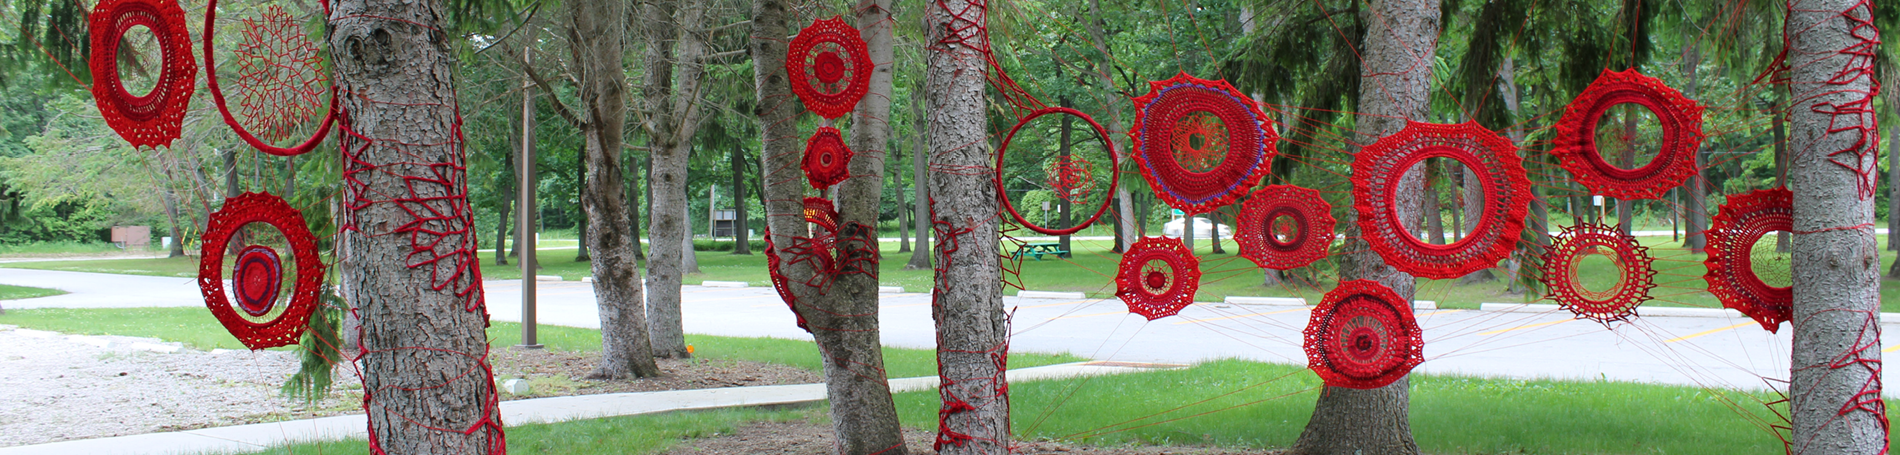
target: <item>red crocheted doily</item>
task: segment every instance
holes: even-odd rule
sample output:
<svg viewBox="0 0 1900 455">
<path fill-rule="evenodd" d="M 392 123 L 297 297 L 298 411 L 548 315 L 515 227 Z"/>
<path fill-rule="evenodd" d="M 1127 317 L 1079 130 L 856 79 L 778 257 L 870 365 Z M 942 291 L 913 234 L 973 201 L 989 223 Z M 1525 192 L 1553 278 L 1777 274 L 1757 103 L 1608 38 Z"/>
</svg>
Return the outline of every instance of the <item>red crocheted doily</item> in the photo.
<svg viewBox="0 0 1900 455">
<path fill-rule="evenodd" d="M 1615 227 L 1597 224 L 1581 224 L 1565 228 L 1563 233 L 1553 238 L 1543 257 L 1543 271 L 1541 279 L 1548 289 L 1546 297 L 1575 313 L 1578 317 L 1605 323 L 1627 319 L 1634 315 L 1637 307 L 1650 299 L 1656 273 L 1646 247 L 1639 244 L 1635 238 Z M 1621 272 L 1621 278 L 1608 290 L 1593 290 L 1586 287 L 1579 277 L 1579 263 L 1591 255 L 1601 255 L 1613 261 Z"/>
<path fill-rule="evenodd" d="M 93 77 L 91 91 L 100 112 L 108 125 L 133 146 L 168 146 L 180 135 L 182 119 L 186 112 L 194 89 L 197 68 L 192 54 L 183 11 L 174 0 L 102 0 L 89 15 L 90 56 L 88 61 Z M 156 39 L 162 56 L 156 84 L 150 93 L 136 97 L 127 91 L 119 74 L 120 43 L 128 30 L 139 26 L 147 27 Z"/>
<path fill-rule="evenodd" d="M 1416 276 L 1435 279 L 1455 278 L 1494 266 L 1509 255 L 1520 238 L 1531 195 L 1530 186 L 1515 146 L 1508 140 L 1474 122 L 1458 124 L 1438 124 L 1409 122 L 1404 129 L 1363 148 L 1356 156 L 1352 170 L 1354 205 L 1360 216 L 1359 224 L 1365 241 L 1393 267 Z M 1469 235 L 1449 245 L 1429 244 L 1410 234 L 1396 204 L 1400 179 L 1416 165 L 1434 157 L 1445 157 L 1457 160 L 1477 176 L 1485 195 L 1484 208 L 1476 225 Z"/>
<path fill-rule="evenodd" d="M 1177 314 L 1180 310 L 1193 303 L 1201 274 L 1198 268 L 1198 260 L 1179 239 L 1164 237 L 1143 237 L 1132 245 L 1122 256 L 1116 281 L 1118 288 L 1117 294 L 1127 305 L 1130 311 L 1152 320 Z"/>
<path fill-rule="evenodd" d="M 324 268 L 314 238 L 309 231 L 301 214 L 280 198 L 266 193 L 245 193 L 227 200 L 221 209 L 211 215 L 202 240 L 199 285 L 208 308 L 223 326 L 250 349 L 257 350 L 297 343 L 311 313 L 316 308 Z M 279 307 L 279 295 L 284 269 L 276 251 L 265 246 L 249 245 L 241 248 L 232 270 L 232 280 L 238 307 L 234 308 L 224 289 L 224 255 L 230 248 L 229 243 L 240 228 L 253 223 L 262 223 L 275 228 L 289 244 L 295 267 L 296 279 L 287 305 Z"/>
<path fill-rule="evenodd" d="M 264 153 L 281 156 L 293 156 L 308 152 L 320 144 L 336 119 L 336 92 L 329 82 L 318 47 L 304 32 L 300 23 L 280 7 L 271 6 L 257 19 L 245 19 L 239 46 L 236 51 L 238 68 L 237 92 L 240 108 L 246 119 L 256 124 L 258 130 L 255 134 L 239 122 L 229 108 L 219 80 L 216 63 L 217 52 L 212 45 L 216 29 L 217 0 L 211 0 L 207 5 L 203 46 L 207 72 L 206 82 L 213 101 L 228 126 L 246 143 Z M 308 139 L 289 147 L 278 147 L 272 144 L 287 139 L 295 128 L 315 118 L 319 109 L 324 109 L 322 97 L 326 92 L 330 95 L 329 105 L 316 131 Z"/>
<path fill-rule="evenodd" d="M 1735 309 L 1754 319 L 1771 332 L 1777 332 L 1780 323 L 1792 319 L 1792 288 L 1774 286 L 1767 283 L 1755 272 L 1755 261 L 1762 259 L 1788 261 L 1787 257 L 1772 252 L 1770 257 L 1756 257 L 1755 246 L 1761 238 L 1777 231 L 1793 231 L 1792 193 L 1784 187 L 1730 195 L 1711 221 L 1711 228 L 1705 232 L 1708 257 L 1705 262 L 1708 290 L 1726 307 Z"/>
<path fill-rule="evenodd" d="M 849 164 L 854 154 L 845 143 L 839 130 L 828 126 L 821 127 L 807 141 L 801 166 L 811 186 L 823 190 L 850 178 Z"/>
<path fill-rule="evenodd" d="M 1593 193 L 1621 199 L 1658 199 L 1668 190 L 1679 186 L 1688 178 L 1696 174 L 1695 156 L 1704 138 L 1702 127 L 1703 107 L 1655 78 L 1643 75 L 1632 69 L 1620 72 L 1606 70 L 1567 106 L 1563 116 L 1556 125 L 1557 132 L 1552 151 L 1564 168 Z M 1613 106 L 1625 103 L 1641 105 L 1653 112 L 1662 126 L 1663 135 L 1660 150 L 1647 165 L 1634 169 L 1623 169 L 1604 160 L 1596 144 L 1596 127 L 1603 114 Z"/>
<path fill-rule="evenodd" d="M 1120 164 L 1108 135 L 1107 130 L 1089 116 L 1077 110 L 1063 107 L 1050 107 L 1035 111 L 1021 119 L 1006 136 L 1001 149 L 996 155 L 996 175 L 994 181 L 1004 209 L 1019 224 L 1033 231 L 1048 235 L 1069 235 L 1088 227 L 1110 209 L 1112 199 L 1103 196 L 1096 211 L 1086 219 L 1064 228 L 1052 228 L 1033 223 L 1021 214 L 1007 195 L 1005 184 L 1005 160 L 1015 137 L 1031 121 L 1042 116 L 1052 114 L 1064 114 L 1078 117 L 1090 125 L 1103 146 L 1109 160 L 1108 167 L 1112 172 L 1107 191 L 1113 193 L 1120 176 Z M 1046 182 L 1056 193 L 1059 198 L 1073 202 L 1080 202 L 1089 198 L 1089 194 L 1095 191 L 1095 179 L 1089 163 L 1080 156 L 1071 154 L 1066 160 L 1060 158 L 1045 165 Z"/>
<path fill-rule="evenodd" d="M 1234 237 L 1240 248 L 1240 254 L 1263 268 L 1285 270 L 1306 266 L 1327 256 L 1328 248 L 1334 239 L 1335 220 L 1331 217 L 1331 206 L 1323 199 L 1318 191 L 1291 185 L 1273 185 L 1260 188 L 1242 205 Z"/>
<path fill-rule="evenodd" d="M 871 74 L 875 65 L 858 30 L 847 24 L 838 15 L 832 18 L 816 20 L 793 39 L 788 50 L 785 68 L 793 91 L 809 110 L 824 118 L 833 119 L 841 117 L 851 112 L 868 91 Z"/>
<path fill-rule="evenodd" d="M 1328 386 L 1361 389 L 1372 389 L 1385 386 L 1404 376 L 1423 361 L 1421 331 L 1413 316 L 1410 303 L 1382 284 L 1368 280 L 1356 280 L 1342 283 L 1323 297 L 1322 302 L 1312 310 L 1309 322 L 1303 332 L 1304 338 L 1303 348 L 1309 359 L 1309 365 Z"/>
<path fill-rule="evenodd" d="M 1137 108 L 1135 127 L 1129 131 L 1134 150 L 1133 154 L 1143 176 L 1155 190 L 1155 194 L 1170 206 L 1192 214 L 1205 213 L 1230 203 L 1249 190 L 1268 170 L 1279 139 L 1272 122 L 1256 103 L 1223 80 L 1203 80 L 1182 73 L 1168 80 L 1150 83 L 1151 91 L 1146 95 L 1131 99 Z"/>
</svg>

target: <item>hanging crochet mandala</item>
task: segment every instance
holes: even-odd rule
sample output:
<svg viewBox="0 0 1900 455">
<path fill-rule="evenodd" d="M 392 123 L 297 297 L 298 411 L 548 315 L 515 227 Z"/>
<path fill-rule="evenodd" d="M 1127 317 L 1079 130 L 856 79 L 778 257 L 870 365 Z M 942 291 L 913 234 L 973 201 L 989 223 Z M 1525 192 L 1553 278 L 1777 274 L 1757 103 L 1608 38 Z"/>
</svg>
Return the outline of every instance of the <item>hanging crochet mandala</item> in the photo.
<svg viewBox="0 0 1900 455">
<path fill-rule="evenodd" d="M 812 187 L 823 190 L 842 182 L 850 177 L 849 164 L 854 154 L 843 141 L 840 130 L 828 127 L 821 127 L 808 139 L 804 153 L 801 167 Z"/>
<path fill-rule="evenodd" d="M 211 215 L 202 240 L 199 285 L 208 309 L 230 333 L 251 349 L 256 350 L 295 344 L 317 304 L 324 267 L 315 242 L 300 213 L 280 198 L 266 193 L 246 193 L 226 200 L 222 208 Z M 240 248 L 230 277 L 237 305 L 235 309 L 224 288 L 224 255 L 240 228 L 253 223 L 260 223 L 275 228 L 289 244 L 296 278 L 287 303 L 279 296 L 285 268 L 277 251 L 261 245 L 247 245 Z"/>
<path fill-rule="evenodd" d="M 1792 193 L 1784 187 L 1730 195 L 1711 221 L 1711 228 L 1705 232 L 1708 257 L 1705 261 L 1708 290 L 1726 307 L 1736 309 L 1760 323 L 1767 331 L 1776 332 L 1780 323 L 1790 320 L 1792 315 L 1792 288 L 1769 285 L 1755 272 L 1754 250 L 1756 243 L 1766 236 L 1777 231 L 1793 231 Z"/>
<path fill-rule="evenodd" d="M 1179 239 L 1164 237 L 1143 237 L 1132 245 L 1122 256 L 1116 281 L 1118 288 L 1117 294 L 1127 305 L 1130 311 L 1151 320 L 1174 315 L 1192 303 L 1198 288 L 1201 273 L 1198 268 L 1198 260 Z"/>
<path fill-rule="evenodd" d="M 858 30 L 844 22 L 840 16 L 817 20 L 812 25 L 800 31 L 790 44 L 785 67 L 792 89 L 807 109 L 826 119 L 839 118 L 851 112 L 868 91 L 871 74 L 875 65 Z"/>
<path fill-rule="evenodd" d="M 1120 176 L 1120 164 L 1106 129 L 1086 114 L 1074 109 L 1062 107 L 1051 107 L 1037 110 L 1021 119 L 1005 137 L 1001 150 L 996 156 L 996 174 L 994 180 L 999 195 L 1006 195 L 1004 172 L 1008 168 L 1004 164 L 1012 142 L 1030 121 L 1049 114 L 1059 114 L 1075 116 L 1087 123 L 1094 131 L 1109 159 L 1108 168 L 1112 170 L 1108 191 L 1112 193 Z M 1093 171 L 1089 169 L 1089 162 L 1076 155 L 1070 155 L 1045 166 L 1048 183 L 1062 199 L 1074 202 L 1086 199 L 1088 193 L 1094 191 Z M 1110 209 L 1112 200 L 1104 196 L 1095 212 L 1086 219 L 1067 227 L 1055 228 L 1039 225 L 1024 217 L 1007 195 L 999 198 L 1006 211 L 1016 223 L 1033 231 L 1047 235 L 1068 235 L 1079 231 L 1094 223 Z"/>
<path fill-rule="evenodd" d="M 1182 73 L 1168 80 L 1150 83 L 1151 92 L 1132 100 L 1136 107 L 1136 127 L 1129 132 L 1134 148 L 1133 154 L 1144 178 L 1156 189 L 1155 194 L 1170 206 L 1191 214 L 1205 213 L 1232 202 L 1249 190 L 1268 170 L 1279 139 L 1272 122 L 1256 103 L 1223 80 L 1203 80 Z"/>
<path fill-rule="evenodd" d="M 1388 385 L 1407 374 L 1423 360 L 1421 331 L 1413 316 L 1410 303 L 1377 281 L 1356 280 L 1343 283 L 1325 295 L 1321 303 L 1311 311 L 1310 321 L 1304 330 L 1303 348 L 1309 359 L 1309 365 L 1328 386 L 1361 389 L 1373 389 Z"/>
<path fill-rule="evenodd" d="M 1408 122 L 1406 127 L 1363 148 L 1355 158 L 1352 170 L 1354 202 L 1362 235 L 1376 253 L 1397 269 L 1420 277 L 1436 279 L 1456 278 L 1494 266 L 1510 254 L 1520 237 L 1531 197 L 1530 186 L 1515 146 L 1508 140 L 1473 122 L 1458 124 L 1439 124 Z M 1458 160 L 1477 177 L 1484 193 L 1484 209 L 1470 235 L 1449 245 L 1429 244 L 1412 235 L 1399 215 L 1397 204 L 1400 179 L 1416 165 L 1436 156 Z"/>
<path fill-rule="evenodd" d="M 89 68 L 93 75 L 92 94 L 101 114 L 109 126 L 134 147 L 169 146 L 180 134 L 182 121 L 194 90 L 197 67 L 193 58 L 184 13 L 175 0 L 103 0 L 93 8 L 88 18 L 90 46 Z M 156 84 L 147 94 L 136 96 L 128 92 L 119 73 L 120 46 L 127 31 L 140 26 L 147 28 L 155 38 L 161 55 Z"/>
<path fill-rule="evenodd" d="M 1234 237 L 1240 248 L 1240 254 L 1263 268 L 1282 270 L 1303 267 L 1326 257 L 1328 248 L 1334 238 L 1335 221 L 1331 215 L 1331 206 L 1323 199 L 1318 191 L 1291 185 L 1272 185 L 1256 190 L 1242 206 Z"/>
<path fill-rule="evenodd" d="M 1655 78 L 1641 74 L 1632 69 L 1620 72 L 1606 70 L 1567 106 L 1559 122 L 1552 152 L 1564 168 L 1593 193 L 1620 199 L 1659 199 L 1667 190 L 1680 186 L 1684 181 L 1697 173 L 1695 156 L 1704 138 L 1702 127 L 1703 107 Z M 1624 103 L 1640 105 L 1652 111 L 1661 124 L 1663 135 L 1660 150 L 1647 165 L 1634 169 L 1620 168 L 1605 160 L 1596 142 L 1598 122 L 1609 108 Z"/>
<path fill-rule="evenodd" d="M 1640 245 L 1634 237 L 1615 227 L 1598 224 L 1581 224 L 1565 228 L 1564 232 L 1553 239 L 1543 258 L 1543 273 L 1541 279 L 1548 289 L 1546 297 L 1555 301 L 1581 318 L 1604 323 L 1625 320 L 1635 315 L 1636 307 L 1651 299 L 1650 291 L 1655 287 L 1653 261 L 1646 247 Z M 1615 263 L 1622 277 L 1608 290 L 1591 290 L 1580 281 L 1579 262 L 1592 255 L 1602 255 Z"/>
<path fill-rule="evenodd" d="M 224 121 L 243 141 L 262 152 L 279 156 L 292 156 L 307 153 L 321 143 L 336 119 L 335 91 L 327 79 L 320 51 L 295 18 L 276 5 L 267 8 L 260 17 L 244 19 L 238 47 L 233 53 L 237 56 L 237 82 L 235 88 L 240 110 L 246 120 L 254 124 L 255 132 L 241 123 L 229 108 L 219 78 L 216 63 L 217 50 L 212 46 L 216 30 L 217 0 L 211 0 L 207 6 L 203 46 L 206 64 L 206 85 Z M 316 131 L 300 143 L 287 147 L 279 147 L 273 144 L 289 138 L 295 128 L 315 118 L 319 109 L 326 109 Z M 327 93 L 331 97 L 327 109 L 321 97 Z"/>
</svg>

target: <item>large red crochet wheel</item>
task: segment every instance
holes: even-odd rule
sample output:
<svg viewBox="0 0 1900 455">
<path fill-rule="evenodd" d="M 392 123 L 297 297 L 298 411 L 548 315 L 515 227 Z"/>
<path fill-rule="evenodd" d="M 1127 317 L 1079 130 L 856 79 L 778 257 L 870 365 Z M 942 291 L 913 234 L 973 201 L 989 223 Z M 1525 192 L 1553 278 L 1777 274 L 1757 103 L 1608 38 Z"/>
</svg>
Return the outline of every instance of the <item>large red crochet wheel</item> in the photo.
<svg viewBox="0 0 1900 455">
<path fill-rule="evenodd" d="M 1120 176 L 1120 165 L 1106 129 L 1087 115 L 1077 110 L 1064 107 L 1051 107 L 1034 111 L 1020 120 L 1006 136 L 996 159 L 996 183 L 998 195 L 1006 211 L 1019 224 L 1033 231 L 1048 235 L 1069 235 L 1088 227 L 1110 209 L 1112 198 L 1103 197 L 1096 211 L 1087 219 L 1073 225 L 1061 228 L 1050 228 L 1030 221 L 1020 213 L 1008 196 L 1005 187 L 1005 160 L 1010 149 L 1010 145 L 1020 131 L 1034 119 L 1048 114 L 1063 114 L 1078 117 L 1090 125 L 1103 146 L 1112 174 L 1105 194 L 1113 193 Z M 1046 181 L 1058 194 L 1059 198 L 1072 201 L 1085 200 L 1089 197 L 1085 193 L 1094 193 L 1095 180 L 1087 162 L 1078 155 L 1072 155 L 1065 161 L 1055 162 L 1045 167 Z"/>
<path fill-rule="evenodd" d="M 1635 238 L 1615 227 L 1597 224 L 1581 224 L 1566 228 L 1563 233 L 1555 237 L 1544 255 L 1542 281 L 1548 289 L 1547 297 L 1584 319 L 1605 323 L 1627 319 L 1634 315 L 1637 307 L 1650 299 L 1656 273 L 1646 247 L 1639 244 Z M 1580 278 L 1579 263 L 1592 255 L 1601 255 L 1615 263 L 1622 277 L 1609 289 L 1597 290 L 1586 287 Z"/>
<path fill-rule="evenodd" d="M 1771 332 L 1777 332 L 1780 323 L 1792 319 L 1792 288 L 1769 285 L 1755 271 L 1755 261 L 1764 259 L 1787 261 L 1785 257 L 1756 257 L 1755 246 L 1762 238 L 1776 231 L 1792 231 L 1792 193 L 1784 187 L 1729 196 L 1711 222 L 1711 228 L 1705 232 L 1707 257 L 1706 261 L 1708 290 L 1726 307 L 1735 309 L 1754 319 Z"/>
<path fill-rule="evenodd" d="M 1232 202 L 1245 193 L 1268 171 L 1279 137 L 1272 127 L 1273 123 L 1252 100 L 1223 80 L 1203 80 L 1182 73 L 1168 80 L 1150 83 L 1151 92 L 1132 100 L 1137 109 L 1136 127 L 1130 130 L 1136 161 L 1143 175 L 1165 204 L 1191 214 L 1206 213 Z"/>
<path fill-rule="evenodd" d="M 850 177 L 849 164 L 854 154 L 844 142 L 840 131 L 831 127 L 821 127 L 807 141 L 801 166 L 812 187 L 823 190 L 842 182 Z"/>
<path fill-rule="evenodd" d="M 300 35 L 301 25 L 280 7 L 272 6 L 258 20 L 246 19 L 239 51 L 239 81 L 240 105 L 247 118 L 259 123 L 260 132 L 255 134 L 239 122 L 229 108 L 218 77 L 213 41 L 216 29 L 217 0 L 210 0 L 206 8 L 205 30 L 203 34 L 203 49 L 207 72 L 206 84 L 225 123 L 246 143 L 264 153 L 281 156 L 293 156 L 306 153 L 318 146 L 327 135 L 336 117 L 336 95 L 321 65 L 321 56 L 314 43 Z M 324 93 L 331 95 L 327 111 L 312 136 L 291 147 L 279 147 L 270 143 L 286 139 L 294 127 L 311 119 L 322 106 L 320 96 Z"/>
<path fill-rule="evenodd" d="M 107 124 L 134 147 L 168 146 L 180 135 L 182 119 L 186 112 L 195 86 L 196 69 L 183 11 L 175 0 L 101 0 L 88 16 L 90 45 L 89 68 L 93 74 L 92 95 Z M 119 74 L 120 43 L 129 30 L 141 26 L 148 28 L 157 41 L 162 57 L 156 84 L 148 93 L 138 97 L 128 92 Z"/>
<path fill-rule="evenodd" d="M 1377 281 L 1357 280 L 1342 283 L 1326 295 L 1318 306 L 1312 310 L 1309 322 L 1304 331 L 1304 348 L 1310 366 L 1328 386 L 1361 389 L 1373 389 L 1388 385 L 1407 374 L 1423 360 L 1421 331 L 1413 316 L 1410 303 Z"/>
<path fill-rule="evenodd" d="M 1688 178 L 1696 174 L 1695 156 L 1704 138 L 1702 127 L 1703 107 L 1655 78 L 1631 70 L 1620 72 L 1606 70 L 1567 106 L 1559 122 L 1552 152 L 1564 168 L 1593 193 L 1620 199 L 1658 199 L 1668 190 L 1679 186 Z M 1648 164 L 1636 169 L 1623 169 L 1604 160 L 1596 143 L 1596 126 L 1608 108 L 1625 103 L 1641 105 L 1654 113 L 1662 126 L 1663 134 L 1660 150 Z"/>
<path fill-rule="evenodd" d="M 1180 310 L 1193 303 L 1201 274 L 1198 268 L 1198 260 L 1179 239 L 1164 237 L 1143 237 L 1132 245 L 1122 256 L 1116 281 L 1118 288 L 1117 294 L 1127 305 L 1130 311 L 1152 320 L 1177 314 Z"/>
<path fill-rule="evenodd" d="M 245 193 L 237 197 L 227 199 L 223 207 L 211 215 L 202 240 L 199 285 L 208 308 L 224 327 L 250 349 L 257 350 L 297 343 L 317 302 L 324 268 L 315 241 L 300 213 L 280 198 L 266 193 Z M 246 245 L 239 250 L 231 275 L 237 306 L 233 306 L 224 289 L 224 255 L 230 248 L 229 243 L 241 228 L 252 223 L 261 223 L 275 228 L 289 244 L 294 261 L 296 278 L 287 305 L 279 296 L 285 268 L 277 251 L 261 245 Z"/>
<path fill-rule="evenodd" d="M 792 40 L 787 56 L 785 67 L 793 91 L 809 110 L 824 118 L 833 119 L 841 117 L 851 112 L 868 91 L 871 74 L 875 65 L 858 30 L 847 24 L 838 16 L 828 19 L 821 19 L 804 29 Z"/>
<path fill-rule="evenodd" d="M 1409 122 L 1404 129 L 1363 148 L 1356 156 L 1352 169 L 1354 201 L 1363 237 L 1378 254 L 1396 269 L 1424 278 L 1441 279 L 1455 278 L 1492 267 L 1511 253 L 1520 237 L 1531 197 L 1530 186 L 1515 146 L 1508 140 L 1473 122 L 1458 124 L 1437 124 Z M 1435 157 L 1456 159 L 1478 177 L 1485 196 L 1484 209 L 1473 231 L 1463 239 L 1448 245 L 1429 244 L 1411 235 L 1398 212 L 1399 181 L 1413 166 Z"/>
<path fill-rule="evenodd" d="M 1240 254 L 1263 268 L 1282 270 L 1303 267 L 1326 257 L 1328 249 L 1334 238 L 1335 221 L 1331 215 L 1331 206 L 1323 199 L 1318 191 L 1291 185 L 1272 185 L 1257 190 L 1242 206 L 1234 237 L 1240 248 Z"/>
</svg>

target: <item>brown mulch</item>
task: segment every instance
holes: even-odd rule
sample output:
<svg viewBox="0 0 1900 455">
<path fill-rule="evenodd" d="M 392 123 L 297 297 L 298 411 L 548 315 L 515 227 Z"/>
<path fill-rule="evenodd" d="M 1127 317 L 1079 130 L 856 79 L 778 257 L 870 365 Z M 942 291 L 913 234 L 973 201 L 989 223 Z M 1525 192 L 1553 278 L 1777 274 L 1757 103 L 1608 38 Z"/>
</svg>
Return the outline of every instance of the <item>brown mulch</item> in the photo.
<svg viewBox="0 0 1900 455">
<path fill-rule="evenodd" d="M 659 359 L 658 363 L 663 372 L 663 377 L 632 380 L 592 380 L 586 378 L 600 359 L 598 353 L 506 348 L 494 348 L 489 357 L 498 384 L 514 378 L 527 380 L 533 390 L 524 396 L 502 392 L 503 400 L 557 396 L 774 385 L 821 383 L 823 378 L 816 373 L 789 366 L 745 361 L 692 359 L 685 360 Z"/>
<path fill-rule="evenodd" d="M 759 422 L 735 429 L 732 434 L 720 434 L 684 442 L 665 453 L 671 455 L 752 454 L 775 455 L 828 455 L 833 453 L 833 436 L 829 426 L 807 421 Z M 1018 441 L 1011 454 L 1146 455 L 1232 455 L 1270 453 L 1265 451 L 1183 447 L 1092 447 L 1043 442 Z M 927 431 L 906 429 L 904 436 L 909 453 L 913 455 L 928 455 L 937 453 L 930 448 L 935 435 Z"/>
</svg>

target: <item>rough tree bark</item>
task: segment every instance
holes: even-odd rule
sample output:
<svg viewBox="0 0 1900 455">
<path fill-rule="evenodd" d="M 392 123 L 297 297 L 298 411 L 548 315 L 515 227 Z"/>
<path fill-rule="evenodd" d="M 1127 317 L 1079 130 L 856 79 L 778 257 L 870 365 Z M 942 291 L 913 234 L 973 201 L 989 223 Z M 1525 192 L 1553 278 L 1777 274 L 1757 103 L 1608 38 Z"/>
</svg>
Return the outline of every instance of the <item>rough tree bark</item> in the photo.
<svg viewBox="0 0 1900 455">
<path fill-rule="evenodd" d="M 587 240 L 590 227 L 587 218 L 589 211 L 589 199 L 585 193 L 589 187 L 588 162 L 590 158 L 586 153 L 576 153 L 576 177 L 579 183 L 577 190 L 578 211 L 580 216 L 575 224 L 577 239 L 577 254 L 573 262 L 586 262 L 591 260 L 590 249 Z"/>
<path fill-rule="evenodd" d="M 1689 177 L 1680 189 L 1686 196 L 1683 208 L 1684 242 L 1683 246 L 1695 254 L 1703 254 L 1706 244 L 1705 232 L 1707 221 L 1707 181 L 1702 175 L 1705 158 L 1705 149 L 1700 147 L 1694 153 L 1694 165 L 1697 172 Z M 1698 45 L 1692 44 L 1687 51 L 1684 60 L 1684 70 L 1686 74 L 1685 95 L 1691 99 L 1698 99 L 1699 79 L 1697 75 L 1701 56 Z M 1685 39 L 1685 42 L 1698 43 L 1701 40 Z M 1685 38 L 1690 32 L 1685 29 Z M 1707 147 L 1706 143 L 1701 147 Z"/>
<path fill-rule="evenodd" d="M 1119 106 L 1118 100 L 1124 96 L 1116 91 L 1119 85 L 1114 80 L 1109 56 L 1113 55 L 1109 50 L 1100 0 L 1090 0 L 1090 19 L 1084 21 L 1092 44 L 1104 57 L 1096 60 L 1096 77 L 1102 81 L 1104 98 L 1111 101 L 1105 104 L 1111 106 Z M 1138 225 L 1147 219 L 1135 217 L 1133 198 L 1125 185 L 1117 184 L 1114 196 L 1117 200 L 1115 207 L 1117 242 L 1114 252 L 1119 253 L 1123 251 L 1123 242 L 1131 242 L 1137 238 Z M 1110 141 L 1118 152 L 1116 157 L 1123 165 L 1128 165 L 1132 153 L 1119 108 L 1106 109 L 1108 122 L 1105 126 Z"/>
<path fill-rule="evenodd" d="M 914 125 L 912 133 L 914 135 L 912 161 L 914 201 L 912 217 L 916 234 L 912 255 L 904 270 L 920 270 L 932 268 L 931 231 L 931 220 L 929 202 L 930 176 L 926 169 L 930 157 L 926 124 L 926 114 L 924 110 L 923 84 L 919 82 L 912 93 L 910 106 Z"/>
<path fill-rule="evenodd" d="M 642 122 L 651 141 L 650 187 L 649 204 L 662 209 L 650 211 L 650 257 L 647 294 L 649 332 L 656 357 L 687 358 L 680 309 L 680 290 L 684 273 L 685 249 L 691 246 L 685 222 L 686 163 L 693 146 L 690 140 L 695 134 L 703 112 L 700 108 L 706 47 L 703 26 L 707 10 L 703 0 L 667 0 L 641 4 L 648 45 L 643 58 L 647 73 L 642 88 L 645 117 Z"/>
<path fill-rule="evenodd" d="M 681 258 L 680 265 L 681 275 L 702 273 L 698 265 L 694 238 L 695 232 L 693 226 L 693 221 L 699 214 L 693 213 L 689 205 L 683 203 L 680 209 L 682 213 L 681 221 L 684 240 L 681 244 Z M 681 200 L 685 200 L 683 194 Z"/>
<path fill-rule="evenodd" d="M 745 177 L 746 162 L 744 158 L 743 147 L 736 142 L 732 147 L 730 162 L 732 173 L 732 198 L 734 205 L 733 235 L 736 239 L 732 255 L 751 255 L 747 207 Z"/>
<path fill-rule="evenodd" d="M 181 257 L 185 255 L 183 248 L 184 240 L 178 215 L 179 209 L 175 193 L 168 184 L 160 193 L 164 200 L 169 229 L 172 240 L 167 257 L 172 258 Z"/>
</svg>

